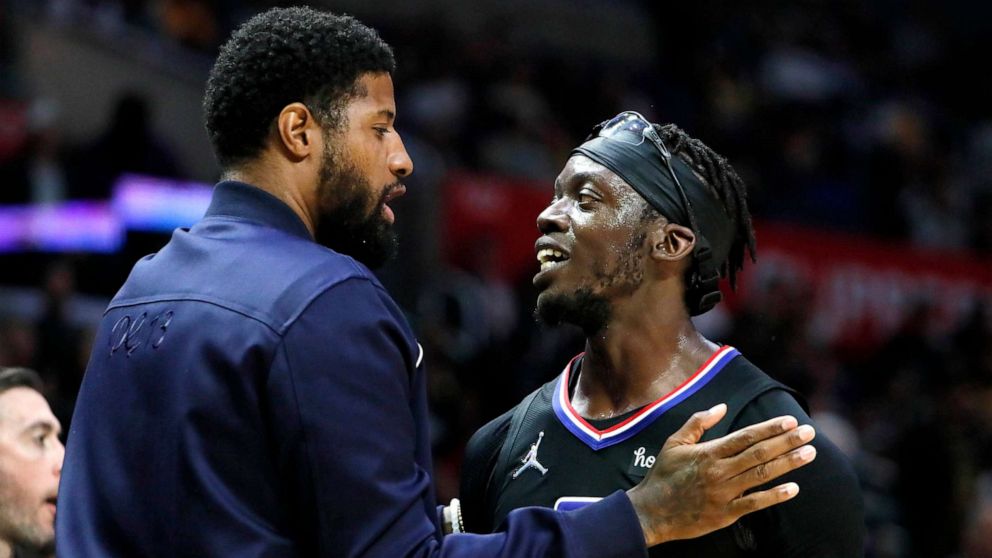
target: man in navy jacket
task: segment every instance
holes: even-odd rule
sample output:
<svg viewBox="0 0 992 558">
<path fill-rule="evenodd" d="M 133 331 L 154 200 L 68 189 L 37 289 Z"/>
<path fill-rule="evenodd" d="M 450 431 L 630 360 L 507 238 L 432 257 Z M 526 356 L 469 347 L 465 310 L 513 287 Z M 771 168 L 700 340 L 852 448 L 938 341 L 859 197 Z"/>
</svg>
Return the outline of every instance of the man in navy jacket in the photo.
<svg viewBox="0 0 992 558">
<path fill-rule="evenodd" d="M 57 540 L 60 556 L 640 556 L 649 545 L 673 538 L 693 537 L 730 524 L 743 514 L 792 498 L 794 484 L 744 496 L 743 492 L 800 465 L 793 450 L 802 444 L 794 419 L 782 417 L 722 441 L 695 443 L 726 411 L 720 406 L 694 417 L 664 448 L 666 467 L 652 472 L 644 483 L 572 514 L 534 508 L 516 511 L 496 535 L 444 535 L 433 493 L 422 350 L 401 313 L 369 269 L 387 258 L 395 246 L 389 202 L 405 190 L 400 181 L 414 168 L 394 128 L 393 53 L 373 31 L 353 19 L 300 8 L 271 10 L 248 21 L 224 46 L 209 79 L 204 104 L 207 128 L 225 175 L 203 220 L 188 230 L 178 230 L 163 250 L 139 261 L 103 316 L 70 431 L 58 507 Z M 449 530 L 460 531 L 457 509 L 449 516 Z"/>
</svg>

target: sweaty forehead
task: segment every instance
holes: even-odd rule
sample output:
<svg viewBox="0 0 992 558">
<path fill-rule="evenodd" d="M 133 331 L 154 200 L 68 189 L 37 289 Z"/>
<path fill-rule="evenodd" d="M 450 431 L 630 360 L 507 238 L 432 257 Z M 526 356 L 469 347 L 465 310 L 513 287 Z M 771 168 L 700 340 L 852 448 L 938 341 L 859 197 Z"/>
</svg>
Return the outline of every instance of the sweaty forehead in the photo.
<svg viewBox="0 0 992 558">
<path fill-rule="evenodd" d="M 556 180 L 556 188 L 562 188 L 573 182 L 582 182 L 589 181 L 606 190 L 619 200 L 628 200 L 632 202 L 644 202 L 643 198 L 622 178 L 610 169 L 582 155 L 573 155 L 568 160 Z"/>
</svg>

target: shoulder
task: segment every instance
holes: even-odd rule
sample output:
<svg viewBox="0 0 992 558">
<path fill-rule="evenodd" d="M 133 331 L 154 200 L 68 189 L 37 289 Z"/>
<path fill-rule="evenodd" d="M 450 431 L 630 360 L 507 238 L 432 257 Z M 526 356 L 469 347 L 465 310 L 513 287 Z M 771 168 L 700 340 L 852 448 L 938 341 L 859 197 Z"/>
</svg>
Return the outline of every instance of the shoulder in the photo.
<svg viewBox="0 0 992 558">
<path fill-rule="evenodd" d="M 368 380 L 377 372 L 385 373 L 386 377 L 395 378 L 393 371 L 406 368 L 411 374 L 422 367 L 423 351 L 401 310 L 378 282 L 362 276 L 352 276 L 329 285 L 316 288 L 302 303 L 287 304 L 282 337 L 281 350 L 290 358 L 311 363 L 319 370 L 327 370 L 332 363 L 337 370 L 363 369 L 362 379 Z"/>
<path fill-rule="evenodd" d="M 698 395 L 704 399 L 703 408 L 724 402 L 728 407 L 727 417 L 716 426 L 705 433 L 704 440 L 716 439 L 730 432 L 778 415 L 794 413 L 779 413 L 763 416 L 763 413 L 772 412 L 755 406 L 754 402 L 759 400 L 770 401 L 788 401 L 795 404 L 805 414 L 805 403 L 802 396 L 787 386 L 773 379 L 739 353 L 725 363 L 716 375 L 712 377 Z M 781 400 L 777 396 L 770 399 L 763 399 L 765 394 L 778 393 L 786 398 Z"/>
<path fill-rule="evenodd" d="M 490 489 L 490 481 L 494 472 L 512 420 L 515 407 L 487 423 L 474 434 L 466 445 L 464 461 L 462 465 L 459 495 L 462 501 L 463 518 L 467 531 L 482 533 L 491 531 L 492 513 Z"/>
<path fill-rule="evenodd" d="M 513 414 L 517 407 L 515 407 L 492 420 L 477 430 L 471 437 L 466 445 L 464 469 L 480 465 L 492 458 L 499 452 L 508 432 Z"/>
<path fill-rule="evenodd" d="M 233 219 L 204 219 L 192 231 L 177 230 L 167 245 L 157 253 L 138 262 L 111 305 L 122 305 L 153 300 L 178 300 L 199 301 L 257 319 L 282 335 L 297 316 L 319 296 L 338 285 L 352 279 L 364 281 L 374 290 L 381 290 L 381 285 L 368 268 L 350 257 L 333 251 L 314 242 L 276 230 Z"/>
<path fill-rule="evenodd" d="M 490 468 L 495 465 L 496 459 L 514 423 L 521 422 L 525 418 L 519 413 L 546 412 L 553 412 L 550 405 L 550 401 L 557 379 L 547 383 L 527 396 L 519 403 L 498 417 L 490 421 L 475 432 L 467 444 L 465 461 L 467 466 L 475 466 L 480 462 L 491 458 Z"/>
<path fill-rule="evenodd" d="M 776 387 L 788 389 L 785 385 L 773 379 L 759 367 L 746 358 L 743 354 L 738 353 L 736 357 L 733 358 L 726 364 L 725 369 L 721 372 L 721 376 L 737 384 L 745 383 L 760 386 Z"/>
<path fill-rule="evenodd" d="M 243 300 L 249 300 L 269 310 L 281 329 L 285 330 L 293 320 L 319 297 L 346 298 L 359 293 L 376 300 L 390 300 L 378 280 L 369 269 L 349 256 L 336 252 L 314 242 L 279 233 L 278 239 L 273 238 L 270 242 L 258 243 L 252 257 L 244 261 L 245 277 L 258 280 L 253 282 L 246 281 L 234 286 L 230 296 Z M 218 257 L 222 265 L 227 263 L 223 257 Z"/>
<path fill-rule="evenodd" d="M 774 379 L 748 360 L 742 354 L 730 361 L 722 375 L 724 380 L 732 389 L 734 396 L 738 402 L 738 406 L 733 415 L 732 431 L 781 415 L 794 415 L 802 425 L 811 422 L 807 403 L 802 395 L 790 387 Z"/>
<path fill-rule="evenodd" d="M 859 492 L 857 477 L 849 458 L 839 449 L 826 433 L 791 394 L 782 390 L 771 390 L 755 398 L 736 418 L 733 429 L 735 430 L 782 415 L 790 415 L 796 417 L 799 423 L 812 425 L 816 431 L 816 436 L 811 443 L 817 450 L 817 456 L 813 463 L 797 470 L 794 474 L 802 476 L 813 475 L 813 478 L 827 480 L 831 483 L 837 483 L 836 488 L 846 487 Z"/>
<path fill-rule="evenodd" d="M 311 317 L 322 323 L 329 323 L 380 326 L 391 324 L 398 325 L 412 336 L 402 311 L 376 278 L 358 275 L 340 277 L 332 281 L 319 278 L 301 279 L 301 284 L 311 283 L 306 289 L 302 289 L 299 282 L 290 289 L 298 293 L 287 293 L 288 300 L 276 302 L 276 306 L 280 308 L 285 330 L 294 325 L 304 317 Z"/>
<path fill-rule="evenodd" d="M 784 385 L 770 378 L 743 357 L 734 360 L 736 367 L 755 381 L 754 385 L 764 386 L 743 406 L 733 419 L 732 431 L 782 415 L 793 415 L 800 424 L 811 424 L 817 433 L 811 444 L 817 449 L 817 458 L 810 464 L 795 471 L 779 482 L 791 480 L 799 483 L 803 498 L 796 500 L 814 501 L 821 505 L 824 514 L 835 517 L 847 515 L 843 522 L 860 521 L 863 515 L 859 483 L 850 460 L 833 442 L 811 416 L 801 395 Z"/>
<path fill-rule="evenodd" d="M 817 449 L 816 459 L 811 463 L 776 480 L 773 484 L 796 482 L 800 488 L 800 494 L 793 500 L 756 514 L 746 522 L 756 528 L 759 540 L 775 539 L 773 546 L 783 549 L 780 554 L 784 556 L 860 556 L 864 535 L 864 510 L 859 480 L 849 459 L 818 426 L 792 394 L 780 388 L 763 393 L 748 404 L 738 416 L 732 429 L 734 430 L 781 415 L 794 415 L 801 424 L 810 424 L 818 431 L 811 445 Z"/>
</svg>

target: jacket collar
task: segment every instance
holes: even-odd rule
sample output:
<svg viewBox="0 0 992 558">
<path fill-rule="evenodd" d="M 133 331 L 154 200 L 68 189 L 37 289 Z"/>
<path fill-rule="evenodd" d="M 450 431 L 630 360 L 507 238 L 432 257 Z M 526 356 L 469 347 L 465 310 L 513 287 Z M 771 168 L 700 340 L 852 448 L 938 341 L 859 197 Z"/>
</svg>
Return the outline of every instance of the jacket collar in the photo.
<svg viewBox="0 0 992 558">
<path fill-rule="evenodd" d="M 308 240 L 314 239 L 300 218 L 282 201 L 260 188 L 239 181 L 222 181 L 215 186 L 210 204 L 204 218 L 215 216 L 229 216 L 260 223 Z"/>
</svg>

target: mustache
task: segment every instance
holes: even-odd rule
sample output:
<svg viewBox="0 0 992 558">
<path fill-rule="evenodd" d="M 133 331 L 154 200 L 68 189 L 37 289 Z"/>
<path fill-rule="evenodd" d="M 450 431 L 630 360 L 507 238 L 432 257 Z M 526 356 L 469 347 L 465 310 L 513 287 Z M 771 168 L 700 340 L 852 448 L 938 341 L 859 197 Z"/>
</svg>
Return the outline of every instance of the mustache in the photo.
<svg viewBox="0 0 992 558">
<path fill-rule="evenodd" d="M 399 180 L 396 181 L 385 186 L 383 189 L 379 199 L 379 204 L 380 206 L 385 204 L 385 201 L 392 193 L 401 188 L 403 188 L 406 186 Z"/>
</svg>

